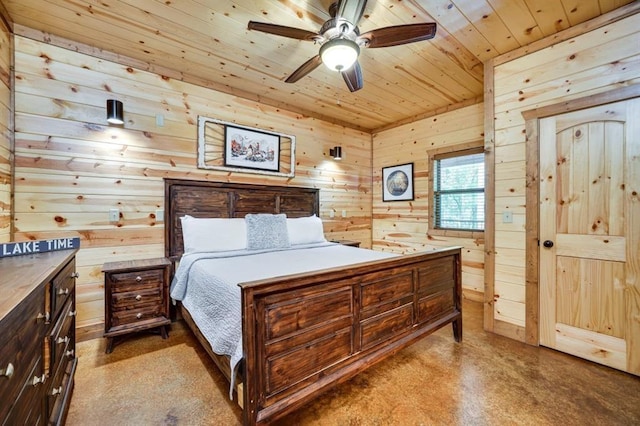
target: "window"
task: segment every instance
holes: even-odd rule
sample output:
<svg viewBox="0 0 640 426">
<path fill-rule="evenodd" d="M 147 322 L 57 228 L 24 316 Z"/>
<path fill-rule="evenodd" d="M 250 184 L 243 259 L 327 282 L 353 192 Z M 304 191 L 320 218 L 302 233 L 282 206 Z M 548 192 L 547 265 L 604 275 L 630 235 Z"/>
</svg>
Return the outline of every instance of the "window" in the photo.
<svg viewBox="0 0 640 426">
<path fill-rule="evenodd" d="M 433 208 L 431 209 L 432 229 L 466 231 L 484 231 L 485 218 L 484 213 L 484 156 L 483 147 L 466 150 L 432 155 L 432 195 L 431 199 Z"/>
</svg>

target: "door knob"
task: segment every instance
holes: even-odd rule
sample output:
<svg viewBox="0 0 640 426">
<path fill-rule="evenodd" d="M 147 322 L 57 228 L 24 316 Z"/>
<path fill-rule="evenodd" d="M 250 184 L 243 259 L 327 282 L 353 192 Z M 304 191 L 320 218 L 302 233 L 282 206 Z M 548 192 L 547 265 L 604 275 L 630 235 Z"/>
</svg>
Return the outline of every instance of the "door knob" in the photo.
<svg viewBox="0 0 640 426">
<path fill-rule="evenodd" d="M 543 242 L 543 246 L 546 248 L 552 248 L 554 245 L 553 241 L 549 240 L 546 240 Z"/>
</svg>

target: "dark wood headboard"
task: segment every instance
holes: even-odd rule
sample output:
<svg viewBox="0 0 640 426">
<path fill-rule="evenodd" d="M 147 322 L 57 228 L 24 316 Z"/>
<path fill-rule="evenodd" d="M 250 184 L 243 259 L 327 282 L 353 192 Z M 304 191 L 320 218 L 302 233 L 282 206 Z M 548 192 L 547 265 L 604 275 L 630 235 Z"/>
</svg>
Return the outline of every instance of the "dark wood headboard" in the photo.
<svg viewBox="0 0 640 426">
<path fill-rule="evenodd" d="M 289 217 L 303 217 L 315 214 L 319 216 L 319 190 L 314 188 L 291 187 L 228 183 L 222 182 L 169 179 L 165 179 L 165 211 L 164 215 L 165 231 L 165 256 L 174 261 L 180 258 L 183 253 L 183 242 L 180 218 L 186 214 L 196 217 L 225 218 L 241 218 L 250 213 L 285 213 Z"/>
</svg>

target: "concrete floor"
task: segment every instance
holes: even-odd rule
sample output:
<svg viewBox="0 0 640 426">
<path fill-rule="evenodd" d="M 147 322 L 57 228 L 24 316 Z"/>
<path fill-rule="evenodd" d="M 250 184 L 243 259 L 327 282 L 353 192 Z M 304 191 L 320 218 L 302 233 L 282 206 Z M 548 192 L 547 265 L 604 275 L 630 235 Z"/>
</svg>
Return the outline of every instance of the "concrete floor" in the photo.
<svg viewBox="0 0 640 426">
<path fill-rule="evenodd" d="M 351 426 L 418 425 L 640 425 L 640 378 L 544 348 L 530 346 L 482 331 L 482 304 L 464 301 L 464 334 L 462 343 L 454 343 L 450 325 L 347 382 L 324 394 L 300 410 L 279 421 L 277 425 L 347 425 Z M 137 335 L 116 346 L 112 354 L 105 354 L 106 340 L 98 339 L 79 343 L 76 348 L 79 358 L 75 389 L 66 425 L 241 425 L 241 411 L 228 397 L 228 384 L 188 330 L 179 323 L 173 325 L 168 340 L 146 334 Z"/>
</svg>

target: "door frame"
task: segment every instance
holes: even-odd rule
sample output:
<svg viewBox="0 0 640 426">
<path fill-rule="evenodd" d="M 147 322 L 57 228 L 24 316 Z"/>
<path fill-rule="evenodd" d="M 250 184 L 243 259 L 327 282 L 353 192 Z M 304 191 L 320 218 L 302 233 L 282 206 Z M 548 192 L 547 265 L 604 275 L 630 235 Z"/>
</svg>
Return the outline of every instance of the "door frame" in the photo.
<svg viewBox="0 0 640 426">
<path fill-rule="evenodd" d="M 526 184 L 525 227 L 526 235 L 525 258 L 526 262 L 525 273 L 525 343 L 539 346 L 539 306 L 540 302 L 539 293 L 539 207 L 540 199 L 539 154 L 540 150 L 539 129 L 539 120 L 548 117 L 640 97 L 640 83 L 601 93 L 522 112 L 524 118 L 526 122 Z"/>
</svg>

